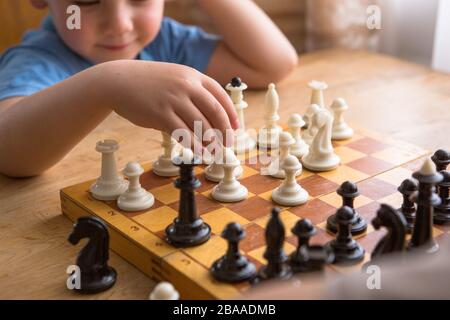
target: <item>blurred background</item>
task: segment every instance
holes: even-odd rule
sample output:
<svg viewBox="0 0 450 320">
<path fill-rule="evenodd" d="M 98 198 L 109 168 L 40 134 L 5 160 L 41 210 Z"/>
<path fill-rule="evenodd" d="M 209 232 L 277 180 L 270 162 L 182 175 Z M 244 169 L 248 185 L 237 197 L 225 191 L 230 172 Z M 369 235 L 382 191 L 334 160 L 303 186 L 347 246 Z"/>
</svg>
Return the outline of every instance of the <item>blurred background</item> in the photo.
<svg viewBox="0 0 450 320">
<path fill-rule="evenodd" d="M 255 0 L 269 15 L 293 43 L 299 53 L 303 53 L 325 48 L 338 47 L 373 50 L 425 65 L 444 72 L 450 72 L 450 0 Z M 28 0 L 0 0 L 0 18 L 2 29 L 0 36 L 0 52 L 20 41 L 21 36 L 25 30 L 37 27 L 47 12 L 33 9 Z M 166 15 L 184 23 L 200 25 L 213 33 L 214 29 L 207 17 L 194 5 L 195 0 L 168 0 L 166 6 Z M 367 22 L 373 12 L 368 12 L 368 7 L 375 4 L 380 9 L 381 29 L 368 29 Z"/>
</svg>

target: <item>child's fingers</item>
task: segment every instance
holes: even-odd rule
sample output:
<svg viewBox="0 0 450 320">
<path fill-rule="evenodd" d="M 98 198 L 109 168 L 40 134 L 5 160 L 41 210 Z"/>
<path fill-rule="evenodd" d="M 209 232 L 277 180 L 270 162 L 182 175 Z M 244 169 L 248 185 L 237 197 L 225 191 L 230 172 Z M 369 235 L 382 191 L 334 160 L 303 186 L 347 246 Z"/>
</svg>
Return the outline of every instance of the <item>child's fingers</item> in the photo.
<svg viewBox="0 0 450 320">
<path fill-rule="evenodd" d="M 199 140 L 203 141 L 203 134 L 208 130 L 212 130 L 213 128 L 211 124 L 205 116 L 197 107 L 196 102 L 191 100 L 187 100 L 187 102 L 182 103 L 180 110 L 175 111 L 178 116 L 187 124 L 190 129 L 196 136 Z M 196 128 L 195 122 L 201 122 L 201 127 Z"/>
<path fill-rule="evenodd" d="M 179 117 L 175 112 L 169 118 L 169 123 L 167 127 L 169 130 L 169 134 L 178 142 L 185 148 L 191 148 L 195 154 L 201 154 L 203 149 L 202 143 L 194 134 L 189 127 L 184 121 L 183 119 Z"/>
<path fill-rule="evenodd" d="M 234 129 L 238 129 L 239 125 L 237 114 L 231 99 L 225 90 L 221 86 L 218 82 L 213 79 L 209 77 L 203 77 L 202 82 L 203 86 L 213 95 L 222 106 L 227 114 L 229 119 L 230 126 Z"/>
<path fill-rule="evenodd" d="M 230 124 L 228 116 L 224 109 L 221 105 L 216 99 L 209 91 L 205 90 L 198 90 L 191 98 L 196 106 L 204 116 L 208 119 L 211 124 L 213 128 L 219 130 L 222 134 L 222 138 L 220 142 L 228 146 L 234 141 L 227 141 L 227 131 L 230 131 Z"/>
</svg>

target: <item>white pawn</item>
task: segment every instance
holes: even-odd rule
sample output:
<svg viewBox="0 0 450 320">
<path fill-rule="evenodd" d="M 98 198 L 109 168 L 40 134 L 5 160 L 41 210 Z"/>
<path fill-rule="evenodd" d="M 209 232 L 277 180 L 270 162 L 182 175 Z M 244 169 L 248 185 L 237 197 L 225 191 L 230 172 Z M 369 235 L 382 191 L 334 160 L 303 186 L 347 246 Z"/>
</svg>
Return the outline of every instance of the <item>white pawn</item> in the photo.
<svg viewBox="0 0 450 320">
<path fill-rule="evenodd" d="M 316 127 L 312 121 L 312 119 L 316 113 L 322 110 L 319 105 L 315 104 L 311 104 L 308 108 L 304 117 L 310 119 L 308 127 L 303 133 L 302 137 L 305 142 L 307 145 L 311 145 L 313 139 L 318 130 L 317 125 Z"/>
<path fill-rule="evenodd" d="M 298 158 L 292 155 L 287 155 L 282 164 L 283 169 L 286 173 L 286 178 L 278 188 L 274 189 L 272 193 L 272 197 L 273 201 L 280 205 L 287 206 L 295 206 L 306 203 L 308 201 L 309 193 L 299 185 L 295 178 L 297 172 L 301 170 L 302 167 Z"/>
<path fill-rule="evenodd" d="M 226 153 L 226 149 L 230 148 L 223 148 L 219 154 L 215 154 L 212 158 L 212 163 L 205 168 L 204 173 L 206 179 L 213 182 L 220 182 L 224 177 L 224 158 Z M 237 178 L 241 176 L 243 172 L 242 166 L 238 165 L 234 171 L 234 176 Z"/>
<path fill-rule="evenodd" d="M 258 139 L 258 144 L 260 148 L 264 148 L 269 149 L 277 146 L 278 139 L 278 134 L 282 131 L 281 127 L 276 124 L 280 118 L 278 114 L 279 104 L 279 97 L 277 93 L 275 87 L 274 83 L 269 84 L 265 99 L 265 115 L 264 117 L 265 123 L 264 127 L 259 130 Z"/>
<path fill-rule="evenodd" d="M 340 163 L 340 158 L 334 152 L 331 140 L 333 118 L 328 111 L 318 111 L 312 119 L 312 124 L 318 128 L 319 128 L 317 134 L 315 135 L 307 155 L 302 158 L 302 162 L 304 167 L 312 171 L 318 171 L 318 172 L 331 170 L 337 167 Z"/>
<path fill-rule="evenodd" d="M 171 283 L 167 282 L 159 282 L 155 287 L 151 293 L 149 297 L 149 300 L 179 300 L 179 294 Z"/>
<path fill-rule="evenodd" d="M 118 197 L 117 204 L 119 208 L 125 211 L 138 211 L 145 210 L 151 207 L 154 203 L 154 196 L 143 188 L 141 186 L 139 180 L 144 170 L 140 164 L 136 162 L 129 162 L 123 171 L 123 173 L 128 179 L 130 181 L 128 189 L 121 195 Z"/>
<path fill-rule="evenodd" d="M 285 178 L 285 173 L 280 164 L 285 160 L 286 156 L 290 154 L 290 147 L 295 144 L 295 140 L 289 132 L 281 132 L 279 136 L 279 154 L 277 158 L 273 160 L 269 166 L 268 171 L 271 176 L 277 178 L 281 178 L 279 179 Z M 301 171 L 299 170 L 295 175 L 300 175 Z"/>
<path fill-rule="evenodd" d="M 240 162 L 237 157 L 231 149 L 225 147 L 224 152 L 224 162 L 223 166 L 224 172 L 224 176 L 221 182 L 213 188 L 211 195 L 213 199 L 222 202 L 236 202 L 241 201 L 247 198 L 248 192 L 246 187 L 240 184 L 235 177 L 233 173 L 238 166 L 240 166 Z"/>
<path fill-rule="evenodd" d="M 164 132 L 161 132 L 162 136 L 162 144 L 161 144 L 164 149 L 164 153 L 158 159 L 158 160 L 153 163 L 152 169 L 155 174 L 159 176 L 167 177 L 171 177 L 179 175 L 179 168 L 173 164 L 172 159 L 172 155 L 177 144 L 175 140 L 168 134 Z"/>
<path fill-rule="evenodd" d="M 227 84 L 226 88 L 231 94 L 231 98 L 233 102 L 239 121 L 239 128 L 235 132 L 235 142 L 233 146 L 233 150 L 237 153 L 243 153 L 255 149 L 256 145 L 256 142 L 246 131 L 244 111 L 248 106 L 247 102 L 243 101 L 243 91 L 247 89 L 247 85 L 240 80 L 238 77 L 232 79 L 231 83 Z"/>
<path fill-rule="evenodd" d="M 295 113 L 290 116 L 288 120 L 288 124 L 289 130 L 292 136 L 295 140 L 295 142 L 290 149 L 290 153 L 300 159 L 309 152 L 309 147 L 307 143 L 302 139 L 301 134 L 301 129 L 305 124 L 305 123 L 300 114 Z"/>
<path fill-rule="evenodd" d="M 316 104 L 320 106 L 323 110 L 325 107 L 324 99 L 324 95 L 323 93 L 328 87 L 327 83 L 315 80 L 313 80 L 308 83 L 308 85 L 312 90 L 311 99 L 310 104 Z"/>
<path fill-rule="evenodd" d="M 343 140 L 348 139 L 352 137 L 354 132 L 352 128 L 350 128 L 348 124 L 344 121 L 343 114 L 349 108 L 346 102 L 343 98 L 336 98 L 330 107 L 333 113 L 334 118 L 332 132 L 332 140 Z"/>
<path fill-rule="evenodd" d="M 114 140 L 106 140 L 97 142 L 96 147 L 96 151 L 102 153 L 101 175 L 94 184 L 90 187 L 90 191 L 93 197 L 99 200 L 107 201 L 110 200 L 116 200 L 119 195 L 126 191 L 128 187 L 128 182 L 122 177 L 118 175 L 116 160 L 114 154 L 119 148 L 118 142 Z"/>
</svg>

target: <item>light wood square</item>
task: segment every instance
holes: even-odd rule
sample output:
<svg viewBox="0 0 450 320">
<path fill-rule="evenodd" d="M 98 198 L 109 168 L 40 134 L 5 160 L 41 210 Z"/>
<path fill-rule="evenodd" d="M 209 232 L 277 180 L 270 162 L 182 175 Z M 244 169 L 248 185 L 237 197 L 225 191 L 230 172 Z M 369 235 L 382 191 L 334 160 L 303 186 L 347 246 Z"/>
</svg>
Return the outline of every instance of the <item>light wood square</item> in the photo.
<svg viewBox="0 0 450 320">
<path fill-rule="evenodd" d="M 265 258 L 263 256 L 266 249 L 265 245 L 264 247 L 259 248 L 248 252 L 248 255 L 255 259 L 261 263 L 266 264 L 267 262 Z M 287 255 L 291 254 L 296 248 L 291 244 L 287 242 L 285 242 L 283 246 L 286 255 Z"/>
<path fill-rule="evenodd" d="M 179 200 L 179 190 L 172 185 L 174 184 L 171 183 L 151 190 L 151 192 L 157 200 L 158 200 L 164 204 L 170 204 L 175 202 Z"/>
<path fill-rule="evenodd" d="M 137 216 L 133 218 L 137 222 L 153 232 L 164 230 L 169 224 L 171 224 L 178 214 L 176 210 L 166 206 L 161 207 L 146 213 Z"/>
<path fill-rule="evenodd" d="M 415 150 L 405 150 L 393 147 L 391 147 L 372 154 L 372 156 L 379 159 L 395 165 L 400 165 L 415 159 L 419 156 Z"/>
<path fill-rule="evenodd" d="M 302 171 L 300 175 L 296 177 L 297 181 L 301 179 L 307 178 L 315 174 L 315 173 L 312 172 L 303 167 L 302 166 Z"/>
<path fill-rule="evenodd" d="M 366 156 L 367 155 L 363 153 L 345 146 L 339 146 L 334 149 L 335 153 L 341 158 L 341 163 L 344 164 L 360 159 Z"/>
<path fill-rule="evenodd" d="M 334 140 L 333 143 L 340 146 L 348 144 L 361 139 L 363 138 L 363 136 L 359 134 L 355 133 L 354 134 L 350 139 L 342 140 Z"/>
<path fill-rule="evenodd" d="M 221 234 L 227 224 L 231 222 L 235 222 L 240 224 L 245 225 L 249 223 L 249 221 L 236 213 L 227 208 L 221 208 L 216 210 L 206 213 L 202 215 L 203 220 L 210 225 L 213 233 L 217 234 Z"/>
<path fill-rule="evenodd" d="M 400 208 L 402 204 L 403 200 L 403 197 L 401 193 L 399 192 L 397 192 L 378 200 L 379 203 L 382 203 L 387 204 L 391 206 L 395 209 Z"/>
<path fill-rule="evenodd" d="M 413 173 L 409 170 L 405 168 L 401 167 L 398 167 L 391 170 L 385 172 L 377 176 L 377 179 L 379 179 L 394 185 L 399 186 L 402 182 L 404 180 L 408 178 L 411 178 L 412 174 Z"/>
<path fill-rule="evenodd" d="M 214 261 L 215 261 L 225 254 L 227 250 L 227 241 L 219 236 L 213 236 L 210 240 L 200 246 L 182 249 L 186 254 L 198 261 L 202 264 L 207 268 L 211 267 Z"/>
<path fill-rule="evenodd" d="M 243 168 L 243 172 L 239 178 L 237 179 L 240 180 L 241 180 L 254 175 L 258 174 L 260 173 L 256 170 L 250 167 L 243 165 L 242 168 Z"/>
<path fill-rule="evenodd" d="M 299 221 L 299 217 L 295 215 L 287 210 L 283 210 L 285 211 L 280 212 L 280 218 L 282 221 L 285 228 L 285 233 L 286 237 L 288 237 L 292 235 L 291 229 L 293 228 L 297 221 Z M 269 214 L 265 216 L 256 220 L 255 219 L 255 223 L 265 229 L 271 215 Z"/>
<path fill-rule="evenodd" d="M 338 184 L 342 184 L 344 182 L 349 180 L 354 182 L 358 182 L 363 180 L 369 177 L 370 176 L 366 174 L 357 170 L 351 168 L 344 165 L 340 165 L 337 169 L 325 172 L 318 173 L 320 174 L 318 175 Z"/>
</svg>

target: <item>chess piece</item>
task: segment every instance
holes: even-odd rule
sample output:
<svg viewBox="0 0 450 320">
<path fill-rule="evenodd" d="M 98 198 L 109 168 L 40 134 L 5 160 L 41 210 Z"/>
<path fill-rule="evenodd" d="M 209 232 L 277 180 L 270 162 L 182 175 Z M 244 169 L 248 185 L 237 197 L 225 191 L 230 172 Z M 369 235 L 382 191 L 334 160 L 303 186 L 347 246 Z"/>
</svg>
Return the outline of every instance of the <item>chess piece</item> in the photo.
<svg viewBox="0 0 450 320">
<path fill-rule="evenodd" d="M 346 181 L 338 188 L 337 193 L 342 199 L 342 206 L 346 206 L 350 208 L 354 211 L 355 219 L 351 226 L 351 231 L 352 235 L 357 235 L 362 233 L 367 230 L 367 222 L 359 214 L 354 208 L 354 199 L 359 196 L 359 192 L 356 184 L 350 181 Z M 326 229 L 332 233 L 336 233 L 338 231 L 336 218 L 336 214 L 332 214 L 327 220 L 327 224 Z"/>
<path fill-rule="evenodd" d="M 336 98 L 333 102 L 331 106 L 331 111 L 332 109 L 334 119 L 333 123 L 332 132 L 332 140 L 343 140 L 348 139 L 352 137 L 354 132 L 344 120 L 343 113 L 348 110 L 348 106 L 344 99 L 340 98 Z"/>
<path fill-rule="evenodd" d="M 103 140 L 96 143 L 96 150 L 102 154 L 101 175 L 94 184 L 90 187 L 90 191 L 93 197 L 99 200 L 107 201 L 110 200 L 115 200 L 128 189 L 128 182 L 122 177 L 118 175 L 116 162 L 114 154 L 119 148 L 118 142 L 114 140 Z"/>
<path fill-rule="evenodd" d="M 430 158 L 427 158 L 420 170 L 413 173 L 413 177 L 419 182 L 418 193 L 412 195 L 417 205 L 416 217 L 411 240 L 408 245 L 408 249 L 418 249 L 427 253 L 433 253 L 437 251 L 439 247 L 433 238 L 433 220 L 434 206 L 439 205 L 441 201 L 439 197 L 435 192 L 435 184 L 441 182 L 443 179 L 442 175 L 436 171 L 436 167 Z"/>
<path fill-rule="evenodd" d="M 449 183 L 448 172 L 446 171 L 447 167 L 450 162 L 450 151 L 440 149 L 435 152 L 431 159 L 432 159 L 436 166 L 437 171 L 443 174 L 443 181 L 437 184 L 437 190 L 441 200 L 441 204 L 436 206 L 434 210 L 434 216 L 433 220 L 435 224 L 446 224 L 450 223 L 450 214 Z"/>
<path fill-rule="evenodd" d="M 223 148 L 221 154 L 215 154 L 212 163 L 205 168 L 204 173 L 206 179 L 213 182 L 219 182 L 224 179 L 224 164 L 225 160 L 224 158 L 226 153 L 228 152 L 229 148 Z M 243 173 L 243 169 L 240 164 L 234 169 L 233 173 L 235 178 L 239 178 Z"/>
<path fill-rule="evenodd" d="M 405 249 L 406 233 L 406 220 L 401 213 L 390 206 L 382 203 L 376 214 L 376 217 L 372 220 L 372 224 L 377 231 L 379 229 L 384 226 L 387 230 L 386 234 L 377 244 L 371 255 L 371 259 L 372 261 L 388 254 L 401 252 Z"/>
<path fill-rule="evenodd" d="M 179 175 L 179 168 L 173 164 L 172 159 L 172 155 L 177 144 L 175 140 L 168 134 L 164 132 L 161 132 L 162 136 L 162 142 L 161 144 L 165 152 L 160 156 L 159 156 L 158 160 L 154 162 L 152 166 L 152 170 L 156 175 L 164 177 L 173 177 Z"/>
<path fill-rule="evenodd" d="M 285 172 L 282 167 L 283 160 L 290 154 L 290 148 L 295 142 L 294 138 L 292 137 L 290 133 L 286 132 L 281 132 L 279 135 L 279 154 L 271 163 L 268 168 L 268 172 L 272 177 L 281 179 L 285 178 Z M 295 174 L 295 176 L 299 176 L 301 173 L 301 165 L 299 169 Z"/>
<path fill-rule="evenodd" d="M 241 79 L 235 76 L 231 81 L 226 87 L 227 90 L 230 91 L 232 100 L 239 120 L 239 128 L 235 132 L 235 136 L 233 148 L 234 151 L 239 154 L 248 151 L 252 150 L 256 148 L 256 142 L 246 131 L 244 113 L 244 109 L 248 108 L 248 104 L 243 100 L 243 91 L 247 89 L 247 85 L 241 81 Z"/>
<path fill-rule="evenodd" d="M 276 278 L 281 279 L 289 279 L 292 275 L 292 271 L 289 265 L 286 263 L 288 258 L 285 254 L 283 247 L 285 236 L 285 231 L 284 226 L 279 216 L 280 210 L 277 208 L 272 208 L 271 216 L 267 224 L 265 233 L 266 245 L 266 249 L 264 253 L 264 257 L 268 263 L 260 269 L 256 281 Z"/>
<path fill-rule="evenodd" d="M 412 179 L 405 179 L 398 188 L 398 190 L 403 196 L 403 201 L 402 206 L 398 210 L 404 217 L 407 223 L 407 233 L 412 233 L 413 228 L 416 215 L 416 210 L 414 202 L 410 198 L 413 193 L 417 192 L 418 188 L 417 182 Z"/>
<path fill-rule="evenodd" d="M 317 126 L 319 129 L 310 146 L 309 153 L 301 159 L 304 167 L 312 171 L 319 171 L 319 172 L 332 170 L 339 166 L 340 162 L 340 158 L 335 153 L 331 142 L 332 116 L 326 111 L 319 111 L 313 116 L 311 126 Z"/>
<path fill-rule="evenodd" d="M 303 131 L 302 138 L 308 146 L 310 146 L 314 137 L 317 133 L 318 130 L 317 125 L 312 123 L 312 119 L 316 113 L 322 110 L 319 105 L 315 104 L 311 104 L 307 109 L 307 110 L 304 117 L 305 120 L 306 118 L 310 119 L 307 129 Z"/>
<path fill-rule="evenodd" d="M 308 83 L 308 85 L 312 91 L 311 97 L 310 104 L 316 104 L 320 106 L 320 108 L 324 109 L 325 107 L 324 96 L 324 92 L 328 87 L 328 85 L 324 82 L 313 80 Z"/>
<path fill-rule="evenodd" d="M 241 184 L 237 180 L 234 175 L 235 169 L 240 166 L 240 162 L 232 150 L 228 148 L 224 148 L 224 162 L 223 166 L 224 172 L 224 176 L 222 180 L 219 184 L 214 187 L 211 193 L 211 197 L 216 200 L 222 202 L 236 202 L 241 201 L 247 198 L 248 192 L 247 188 Z"/>
<path fill-rule="evenodd" d="M 272 200 L 278 204 L 285 206 L 295 206 L 306 203 L 309 196 L 308 192 L 299 185 L 295 178 L 296 173 L 301 170 L 301 165 L 299 161 L 295 156 L 291 155 L 287 155 L 282 163 L 282 167 L 286 175 L 285 179 L 279 187 L 272 191 Z"/>
<path fill-rule="evenodd" d="M 73 284 L 79 282 L 80 286 L 78 289 L 75 285 L 74 289 L 81 293 L 95 293 L 102 292 L 112 287 L 116 283 L 117 274 L 115 270 L 107 264 L 109 257 L 109 235 L 107 227 L 103 221 L 95 217 L 80 217 L 75 224 L 72 232 L 67 239 L 73 245 L 77 245 L 79 241 L 85 238 L 90 239 L 77 256 L 76 264 L 80 271 L 80 274 L 75 273 L 71 274 L 68 280 Z"/>
<path fill-rule="evenodd" d="M 309 147 L 306 143 L 301 136 L 301 129 L 305 124 L 305 123 L 300 115 L 295 113 L 290 116 L 288 120 L 288 124 L 289 130 L 292 136 L 295 140 L 295 142 L 290 149 L 290 153 L 300 159 L 309 152 Z"/>
<path fill-rule="evenodd" d="M 441 204 L 435 206 L 434 211 L 434 215 L 433 219 L 434 223 L 439 225 L 446 224 L 450 223 L 450 171 L 440 171 L 443 177 L 442 181 L 438 183 L 438 190 L 439 196 L 441 200 Z"/>
<path fill-rule="evenodd" d="M 118 197 L 117 204 L 119 208 L 125 211 L 138 211 L 145 210 L 153 206 L 154 202 L 154 196 L 143 188 L 139 182 L 140 177 L 144 171 L 140 164 L 136 162 L 129 162 L 123 171 L 123 174 L 129 179 L 129 185 L 128 190 Z"/>
<path fill-rule="evenodd" d="M 264 127 L 260 129 L 258 136 L 257 142 L 259 147 L 266 149 L 276 148 L 278 144 L 278 136 L 282 129 L 276 124 L 280 118 L 278 114 L 279 104 L 279 98 L 275 88 L 275 84 L 271 83 L 268 87 L 265 100 L 265 115 L 264 117 L 265 123 Z"/>
<path fill-rule="evenodd" d="M 336 213 L 336 220 L 338 227 L 336 239 L 332 240 L 326 244 L 326 247 L 334 252 L 335 258 L 334 263 L 349 263 L 347 264 L 357 263 L 364 259 L 365 252 L 359 243 L 352 238 L 351 229 L 352 224 L 355 223 L 356 219 L 354 209 L 343 205 Z"/>
<path fill-rule="evenodd" d="M 438 172 L 446 170 L 447 167 L 450 163 L 450 151 L 442 149 L 438 149 L 434 154 L 431 159 L 435 163 L 436 167 L 436 169 Z"/>
<path fill-rule="evenodd" d="M 226 229 L 222 232 L 222 236 L 228 243 L 228 248 L 226 254 L 214 262 L 210 270 L 214 278 L 219 281 L 231 283 L 239 282 L 253 278 L 256 274 L 256 269 L 254 264 L 248 261 L 246 257 L 239 252 L 238 244 L 245 236 L 245 232 L 238 223 L 230 223 L 224 228 Z"/>
<path fill-rule="evenodd" d="M 195 176 L 193 170 L 195 166 L 201 163 L 200 159 L 194 156 L 193 152 L 189 149 L 184 148 L 180 157 L 174 158 L 174 164 L 180 167 L 180 177 L 174 183 L 175 187 L 180 189 L 180 199 L 178 217 L 174 219 L 173 223 L 166 228 L 167 241 L 172 245 L 176 247 L 190 247 L 199 245 L 209 240 L 211 232 L 210 226 L 203 221 L 199 216 L 196 205 L 194 190 L 200 187 L 201 183 Z"/>
<path fill-rule="evenodd" d="M 155 287 L 151 293 L 149 297 L 149 300 L 179 300 L 179 294 L 171 283 L 167 282 L 159 282 Z"/>
<path fill-rule="evenodd" d="M 290 256 L 289 262 L 293 272 L 306 272 L 323 270 L 324 266 L 333 262 L 334 258 L 334 253 L 328 248 L 319 245 L 311 246 L 309 244 L 310 238 L 316 234 L 317 232 L 310 220 L 301 218 L 291 230 L 293 234 L 297 236 L 298 240 L 297 248 Z"/>
</svg>

